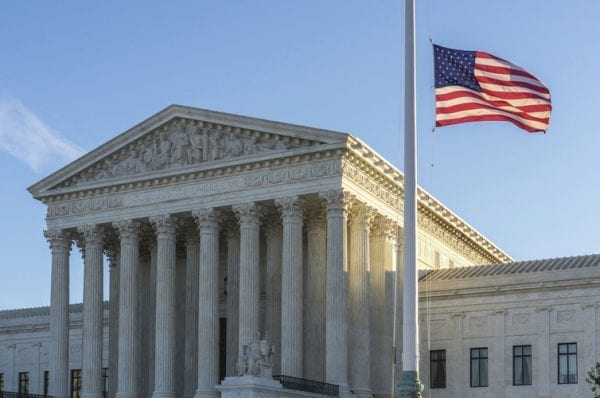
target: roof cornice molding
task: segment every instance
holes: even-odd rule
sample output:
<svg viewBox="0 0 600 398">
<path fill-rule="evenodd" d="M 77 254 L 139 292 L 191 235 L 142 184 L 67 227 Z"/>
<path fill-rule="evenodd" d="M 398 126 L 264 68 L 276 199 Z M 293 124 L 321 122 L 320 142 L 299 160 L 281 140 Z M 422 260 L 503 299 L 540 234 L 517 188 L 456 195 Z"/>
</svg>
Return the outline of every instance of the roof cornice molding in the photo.
<svg viewBox="0 0 600 398">
<path fill-rule="evenodd" d="M 419 219 L 419 226 L 447 241 L 449 237 L 434 230 L 427 219 L 433 220 L 435 224 L 477 251 L 478 256 L 471 256 L 478 263 L 502 263 L 514 261 L 511 257 L 465 221 L 446 207 L 432 195 L 420 187 L 418 187 L 417 195 Z M 348 153 L 345 158 L 363 170 L 372 178 L 381 183 L 388 189 L 401 197 L 404 192 L 404 174 L 358 138 L 351 135 L 348 140 Z"/>
<path fill-rule="evenodd" d="M 177 118 L 188 119 L 221 127 L 225 127 L 264 134 L 270 134 L 298 140 L 313 141 L 326 144 L 341 143 L 347 140 L 348 135 L 344 133 L 292 124 L 237 115 L 178 105 L 172 105 L 141 122 L 91 151 L 45 178 L 29 187 L 28 191 L 37 198 L 47 191 L 71 177 L 81 172 L 106 157 L 141 138 L 146 134 Z"/>
</svg>

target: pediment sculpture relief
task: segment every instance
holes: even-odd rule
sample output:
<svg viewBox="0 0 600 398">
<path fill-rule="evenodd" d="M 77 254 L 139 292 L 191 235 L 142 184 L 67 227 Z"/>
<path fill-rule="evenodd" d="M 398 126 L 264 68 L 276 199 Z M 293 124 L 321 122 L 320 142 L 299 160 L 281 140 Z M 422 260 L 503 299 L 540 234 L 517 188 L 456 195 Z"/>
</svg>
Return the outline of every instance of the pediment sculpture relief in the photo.
<svg viewBox="0 0 600 398">
<path fill-rule="evenodd" d="M 209 161 L 223 160 L 266 152 L 279 151 L 311 145 L 312 141 L 224 126 L 209 124 L 193 120 L 177 119 L 146 135 L 87 169 L 78 175 L 60 184 L 61 187 L 72 186 L 118 178 L 133 176 L 148 172 L 180 168 Z"/>
</svg>

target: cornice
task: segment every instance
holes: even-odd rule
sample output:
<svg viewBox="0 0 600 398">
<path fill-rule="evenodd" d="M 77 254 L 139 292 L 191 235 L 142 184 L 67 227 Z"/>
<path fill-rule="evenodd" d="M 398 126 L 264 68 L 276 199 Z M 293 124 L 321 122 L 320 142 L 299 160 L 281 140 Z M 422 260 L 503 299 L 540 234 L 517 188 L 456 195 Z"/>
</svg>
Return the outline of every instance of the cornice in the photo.
<svg viewBox="0 0 600 398">
<path fill-rule="evenodd" d="M 302 164 L 317 160 L 340 158 L 344 152 L 345 143 L 337 143 L 310 147 L 299 150 L 236 159 L 228 161 L 204 163 L 191 167 L 155 173 L 150 173 L 126 179 L 77 187 L 60 188 L 49 191 L 36 197 L 45 204 L 49 204 L 66 200 L 83 199 L 105 194 L 122 193 L 142 189 L 170 186 L 185 182 L 201 181 L 209 178 L 229 176 L 249 171 L 268 170 L 281 166 Z"/>
<path fill-rule="evenodd" d="M 417 194 L 419 226 L 463 253 L 467 247 L 472 251 L 467 256 L 477 264 L 512 262 L 512 258 L 466 222 L 447 208 L 438 200 L 422 188 L 418 187 Z M 395 207 L 398 211 L 403 212 L 403 207 L 400 199 L 404 193 L 404 174 L 397 169 L 356 137 L 349 136 L 347 151 L 344 155 L 344 161 L 359 168 L 363 175 L 358 177 L 353 177 L 355 181 L 362 185 L 367 184 L 374 184 L 387 192 L 372 192 L 390 206 Z M 348 169 L 344 167 L 344 176 L 351 176 Z"/>
<path fill-rule="evenodd" d="M 600 278 L 583 278 L 581 279 L 563 279 L 552 281 L 536 282 L 532 282 L 516 284 L 495 284 L 492 282 L 487 286 L 481 286 L 470 288 L 466 287 L 456 288 L 437 288 L 431 289 L 419 288 L 419 296 L 420 300 L 427 299 L 439 300 L 461 298 L 490 296 L 491 295 L 502 295 L 518 293 L 529 293 L 552 290 L 570 290 L 578 288 L 600 288 Z M 419 282 L 424 287 L 426 282 Z"/>
</svg>

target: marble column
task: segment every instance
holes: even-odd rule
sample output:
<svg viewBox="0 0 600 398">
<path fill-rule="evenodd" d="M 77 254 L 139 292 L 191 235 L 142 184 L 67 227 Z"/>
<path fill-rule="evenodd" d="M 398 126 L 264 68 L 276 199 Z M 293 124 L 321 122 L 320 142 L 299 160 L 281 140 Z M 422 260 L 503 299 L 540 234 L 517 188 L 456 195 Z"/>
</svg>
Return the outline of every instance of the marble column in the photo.
<svg viewBox="0 0 600 398">
<path fill-rule="evenodd" d="M 307 226 L 307 248 L 305 292 L 304 348 L 304 377 L 311 380 L 325 381 L 325 354 L 326 348 L 325 336 L 326 332 L 325 323 L 326 271 L 327 235 L 325 215 L 322 209 L 310 209 L 306 218 Z"/>
<path fill-rule="evenodd" d="M 184 233 L 186 256 L 185 300 L 185 328 L 184 371 L 184 398 L 189 398 L 194 396 L 197 387 L 198 363 L 198 314 L 199 296 L 198 292 L 199 274 L 199 238 L 196 226 L 190 226 L 185 227 Z"/>
<path fill-rule="evenodd" d="M 56 229 L 51 229 L 44 232 L 45 237 L 49 243 L 52 257 L 51 274 L 51 295 L 50 318 L 50 394 L 57 398 L 67 398 L 69 394 L 69 260 L 71 244 L 71 239 L 64 230 Z"/>
<path fill-rule="evenodd" d="M 342 189 L 323 193 L 319 196 L 324 200 L 327 211 L 327 267 L 326 284 L 327 288 L 326 303 L 326 382 L 339 385 L 341 396 L 347 396 L 349 392 L 348 381 L 347 296 L 347 217 L 350 195 Z"/>
<path fill-rule="evenodd" d="M 86 225 L 78 229 L 83 237 L 85 246 L 84 263 L 83 310 L 83 339 L 82 346 L 83 350 L 82 361 L 82 398 L 101 398 L 103 394 L 102 372 L 103 332 L 103 238 L 101 229 L 96 225 Z"/>
<path fill-rule="evenodd" d="M 131 220 L 123 220 L 114 223 L 114 227 L 117 228 L 120 238 L 119 303 L 119 315 L 118 376 L 117 398 L 138 398 L 138 356 L 139 351 L 138 336 L 138 280 L 137 273 L 139 266 L 139 240 L 140 224 Z"/>
<path fill-rule="evenodd" d="M 169 215 L 160 215 L 149 219 L 156 231 L 157 243 L 156 305 L 155 346 L 155 373 L 153 398 L 174 398 L 176 394 L 175 372 L 176 346 L 176 332 L 175 328 L 176 322 L 176 292 L 175 288 L 176 258 L 175 218 Z"/>
<path fill-rule="evenodd" d="M 349 374 L 350 388 L 354 395 L 362 397 L 372 397 L 370 386 L 370 342 L 369 307 L 370 265 L 369 240 L 370 222 L 373 214 L 371 209 L 365 204 L 358 202 L 352 206 L 352 216 L 350 226 L 350 240 L 348 298 L 350 312 L 349 316 L 350 324 L 349 348 L 351 346 L 349 362 Z"/>
<path fill-rule="evenodd" d="M 302 377 L 303 353 L 302 337 L 303 315 L 303 286 L 302 255 L 303 251 L 302 230 L 302 221 L 303 203 L 300 197 L 294 196 L 275 200 L 281 213 L 283 230 L 282 235 L 282 274 L 281 291 L 282 295 L 281 304 L 281 374 L 294 377 Z"/>
<path fill-rule="evenodd" d="M 108 371 L 108 398 L 114 398 L 117 390 L 118 382 L 118 340 L 119 332 L 118 328 L 119 290 L 119 255 L 118 248 L 112 247 L 108 249 L 109 269 L 109 339 L 108 358 L 109 362 Z"/>
<path fill-rule="evenodd" d="M 260 294 L 259 253 L 260 224 L 259 219 L 260 214 L 258 206 L 254 203 L 247 203 L 235 206 L 233 208 L 239 220 L 240 228 L 240 263 L 239 286 L 239 307 L 238 354 L 243 353 L 244 346 L 250 344 L 254 339 L 255 334 L 259 332 L 259 298 Z"/>
<path fill-rule="evenodd" d="M 236 366 L 238 358 L 238 330 L 239 308 L 239 274 L 240 252 L 240 236 L 238 224 L 235 220 L 230 219 L 225 225 L 225 233 L 227 241 L 227 304 L 226 312 L 227 316 L 226 333 L 226 376 L 237 376 Z"/>
<path fill-rule="evenodd" d="M 281 347 L 281 321 L 282 315 L 281 311 L 282 253 L 282 226 L 279 217 L 271 217 L 265 221 L 266 249 L 266 285 L 265 329 L 265 336 L 272 339 L 272 343 L 275 347 L 275 356 L 273 359 L 273 374 L 281 374 L 281 363 L 280 359 Z"/>
<path fill-rule="evenodd" d="M 384 217 L 380 216 L 375 219 L 371 228 L 370 249 L 370 288 L 369 292 L 370 302 L 371 374 L 371 389 L 374 395 L 381 396 L 389 396 L 392 389 L 393 372 L 394 318 L 395 284 L 395 227 L 391 221 Z"/>
<path fill-rule="evenodd" d="M 198 337 L 198 380 L 195 398 L 216 397 L 220 395 L 213 387 L 219 383 L 219 315 L 218 311 L 219 301 L 219 212 L 210 208 L 193 212 L 200 230 L 200 259 L 198 292 L 199 290 Z"/>
</svg>

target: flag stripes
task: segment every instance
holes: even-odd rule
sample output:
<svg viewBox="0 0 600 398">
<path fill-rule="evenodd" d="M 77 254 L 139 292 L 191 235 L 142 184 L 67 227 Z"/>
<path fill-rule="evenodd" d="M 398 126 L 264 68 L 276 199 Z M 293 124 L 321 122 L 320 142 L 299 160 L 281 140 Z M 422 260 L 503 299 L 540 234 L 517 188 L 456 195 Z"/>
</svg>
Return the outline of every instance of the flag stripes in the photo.
<svg viewBox="0 0 600 398">
<path fill-rule="evenodd" d="M 444 126 L 467 122 L 484 121 L 508 121 L 529 132 L 547 131 L 551 110 L 551 99 L 549 90 L 534 76 L 520 67 L 485 52 L 456 50 L 434 45 L 434 56 L 436 92 L 436 126 Z"/>
</svg>

